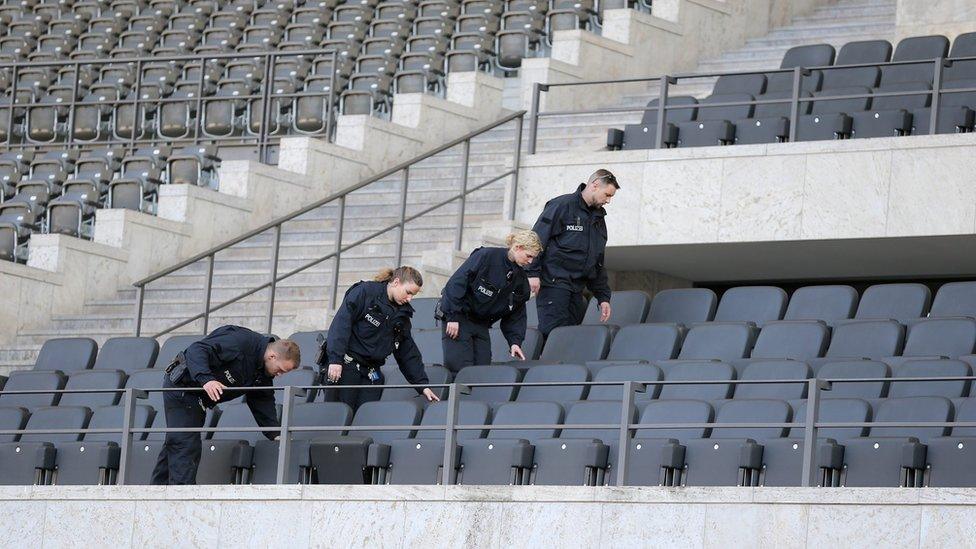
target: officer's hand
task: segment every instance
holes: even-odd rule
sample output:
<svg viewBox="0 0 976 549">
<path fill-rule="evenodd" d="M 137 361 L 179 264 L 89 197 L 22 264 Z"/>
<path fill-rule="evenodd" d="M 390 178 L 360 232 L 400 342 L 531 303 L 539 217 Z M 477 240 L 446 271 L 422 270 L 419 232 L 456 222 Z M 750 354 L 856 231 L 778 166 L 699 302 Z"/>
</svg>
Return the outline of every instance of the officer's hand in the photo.
<svg viewBox="0 0 976 549">
<path fill-rule="evenodd" d="M 540 289 L 541 285 L 540 278 L 536 277 L 529 277 L 528 280 L 530 287 L 530 291 L 532 295 L 537 295 Z"/>
<path fill-rule="evenodd" d="M 609 319 L 611 315 L 611 307 L 609 302 L 601 302 L 600 305 L 601 316 L 600 317 L 600 322 L 606 323 Z"/>
<path fill-rule="evenodd" d="M 449 322 L 446 324 L 445 331 L 446 335 L 452 339 L 457 339 L 459 334 L 459 322 Z"/>
<path fill-rule="evenodd" d="M 430 402 L 439 402 L 440 398 L 429 388 L 424 388 L 423 393 L 424 397 Z"/>
<path fill-rule="evenodd" d="M 217 402 L 221 397 L 225 386 L 217 380 L 212 380 L 202 385 L 206 393 L 213 401 Z"/>
<path fill-rule="evenodd" d="M 512 345 L 510 350 L 510 354 L 513 358 L 517 358 L 520 360 L 525 360 L 525 356 L 522 350 L 519 345 Z"/>
<path fill-rule="evenodd" d="M 328 368 L 328 372 L 327 377 L 329 381 L 334 383 L 339 381 L 342 371 L 342 366 L 339 364 L 330 364 Z"/>
</svg>

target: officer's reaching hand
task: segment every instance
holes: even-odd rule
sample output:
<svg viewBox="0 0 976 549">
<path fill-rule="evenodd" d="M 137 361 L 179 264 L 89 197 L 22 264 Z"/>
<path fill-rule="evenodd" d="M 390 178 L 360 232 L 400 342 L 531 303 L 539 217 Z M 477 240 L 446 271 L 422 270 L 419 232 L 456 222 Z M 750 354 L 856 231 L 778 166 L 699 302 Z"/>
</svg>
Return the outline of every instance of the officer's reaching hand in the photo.
<svg viewBox="0 0 976 549">
<path fill-rule="evenodd" d="M 600 305 L 601 316 L 600 317 L 600 322 L 605 323 L 608 321 L 611 315 L 611 307 L 609 302 L 601 302 Z"/>
<path fill-rule="evenodd" d="M 525 356 L 520 346 L 516 344 L 511 346 L 510 352 L 510 356 L 511 356 L 520 360 L 525 360 Z"/>
<path fill-rule="evenodd" d="M 424 397 L 430 402 L 439 402 L 440 400 L 438 396 L 429 388 L 424 388 L 423 393 Z"/>
<path fill-rule="evenodd" d="M 537 295 L 539 291 L 541 286 L 541 282 L 539 277 L 529 277 L 528 280 L 530 287 L 530 293 L 533 295 Z"/>
<path fill-rule="evenodd" d="M 342 366 L 339 364 L 329 364 L 328 370 L 327 377 L 329 381 L 334 383 L 339 381 L 342 371 Z"/>
<path fill-rule="evenodd" d="M 225 386 L 217 380 L 212 380 L 202 385 L 206 393 L 213 401 L 217 402 L 221 397 Z"/>
<path fill-rule="evenodd" d="M 459 334 L 459 322 L 447 322 L 445 330 L 446 335 L 452 339 L 457 339 Z"/>
</svg>

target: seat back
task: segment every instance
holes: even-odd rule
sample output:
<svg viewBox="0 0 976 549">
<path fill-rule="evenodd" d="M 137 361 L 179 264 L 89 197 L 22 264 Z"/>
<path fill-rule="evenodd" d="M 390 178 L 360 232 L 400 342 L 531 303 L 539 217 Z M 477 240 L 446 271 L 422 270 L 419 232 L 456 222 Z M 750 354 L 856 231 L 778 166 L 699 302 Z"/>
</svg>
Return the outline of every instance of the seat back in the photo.
<svg viewBox="0 0 976 549">
<path fill-rule="evenodd" d="M 353 418 L 353 410 L 343 402 L 309 402 L 295 405 L 292 411 L 291 422 L 292 426 L 309 427 L 334 426 L 348 426 Z M 342 431 L 299 431 L 291 433 L 293 440 L 307 440 L 340 435 Z"/>
<path fill-rule="evenodd" d="M 563 423 L 564 411 L 562 406 L 554 402 L 511 402 L 503 404 L 496 409 L 492 422 L 493 425 L 554 425 Z M 501 439 L 525 439 L 531 442 L 543 438 L 553 438 L 558 434 L 558 429 L 493 429 L 488 432 L 488 438 Z"/>
<path fill-rule="evenodd" d="M 915 36 L 902 39 L 898 44 L 892 56 L 892 61 L 929 60 L 947 57 L 949 50 L 949 41 L 945 36 L 937 35 Z M 882 85 L 903 82 L 926 82 L 931 83 L 934 75 L 934 67 L 931 62 L 918 64 L 900 65 L 882 67 Z"/>
<path fill-rule="evenodd" d="M 0 408 L 0 430 L 19 430 L 24 428 L 30 415 L 28 410 L 24 408 L 15 406 L 4 406 Z M 11 442 L 17 441 L 21 435 L 13 434 L 2 434 L 0 437 L 0 443 Z"/>
<path fill-rule="evenodd" d="M 86 442 L 97 441 L 111 441 L 121 445 L 121 432 L 124 422 L 124 406 L 103 406 L 94 410 L 88 425 L 87 429 L 119 429 L 119 432 L 109 433 L 87 433 L 83 438 Z M 139 404 L 135 406 L 132 423 L 132 428 L 149 428 L 152 424 L 156 412 L 151 406 Z M 133 440 L 142 440 L 146 438 L 147 433 L 133 433 Z M 159 414 L 165 413 L 160 409 Z"/>
<path fill-rule="evenodd" d="M 479 401 L 460 401 L 459 406 L 456 425 L 489 425 L 490 410 L 487 404 Z M 447 423 L 448 401 L 433 403 L 426 408 L 420 426 L 443 426 Z M 456 430 L 456 437 L 458 441 L 483 438 L 487 432 L 486 428 L 481 430 Z M 444 439 L 445 434 L 444 430 L 417 430 L 416 439 Z"/>
<path fill-rule="evenodd" d="M 976 422 L 976 399 L 970 398 L 963 401 L 956 406 L 954 421 L 961 422 Z M 951 431 L 952 436 L 961 437 L 976 437 L 976 427 L 953 427 Z"/>
<path fill-rule="evenodd" d="M 450 382 L 452 373 L 442 366 L 436 365 L 425 366 L 425 370 L 430 384 L 445 384 Z M 412 388 L 385 388 L 381 396 L 381 400 L 410 400 L 418 397 L 417 391 Z M 409 383 L 397 366 L 388 365 L 382 367 L 381 370 L 385 378 L 385 384 L 390 385 L 405 385 Z M 446 396 L 446 390 L 442 388 L 431 389 L 441 397 Z"/>
<path fill-rule="evenodd" d="M 40 393 L 30 394 L 10 394 L 5 392 L 12 391 L 43 390 L 51 391 L 63 389 L 66 379 L 61 373 L 54 371 L 29 371 L 21 370 L 10 373 L 6 383 L 3 387 L 4 394 L 0 394 L 0 406 L 17 406 L 32 409 L 39 407 L 51 406 L 58 401 L 58 394 L 54 393 L 44 394 Z"/>
<path fill-rule="evenodd" d="M 492 383 L 517 383 L 521 376 L 519 370 L 510 366 L 494 365 L 492 366 L 471 366 L 463 368 L 457 373 L 454 381 L 459 384 Z M 468 398 L 488 402 L 503 402 L 513 400 L 517 388 L 513 386 L 478 387 L 470 387 Z"/>
<path fill-rule="evenodd" d="M 806 363 L 802 362 L 783 360 L 785 361 L 762 361 L 749 364 L 743 372 L 741 380 L 806 380 L 812 377 L 812 371 Z M 735 398 L 756 399 L 780 399 L 787 400 L 805 398 L 807 391 L 807 383 L 796 382 L 798 383 L 771 383 L 737 384 L 735 391 Z"/>
<path fill-rule="evenodd" d="M 767 321 L 781 319 L 785 311 L 787 302 L 787 293 L 780 288 L 772 286 L 744 286 L 729 289 L 723 294 L 714 317 L 714 321 L 750 321 L 758 324 Z"/>
<path fill-rule="evenodd" d="M 691 328 L 686 335 L 680 352 L 678 356 L 679 359 L 710 359 L 726 361 L 747 357 L 752 348 L 754 336 L 752 327 L 744 324 L 701 324 Z"/>
<path fill-rule="evenodd" d="M 949 56 L 951 58 L 976 57 L 976 32 L 969 32 L 955 36 Z M 976 78 L 976 60 L 964 60 L 953 62 L 951 66 L 944 69 L 943 77 L 947 80 L 963 80 Z"/>
<path fill-rule="evenodd" d="M 602 368 L 596 374 L 593 381 L 598 382 L 630 381 L 641 382 L 651 382 L 661 380 L 663 376 L 660 369 L 656 366 L 648 364 L 633 364 L 629 365 L 613 365 Z M 623 393 L 622 385 L 595 385 L 590 387 L 587 400 L 621 400 Z M 656 391 L 657 386 L 651 385 L 646 388 L 648 398 L 652 398 Z"/>
<path fill-rule="evenodd" d="M 754 96 L 764 93 L 766 86 L 766 76 L 763 74 L 733 74 L 719 76 L 714 85 L 711 95 L 738 94 L 749 94 Z"/>
<path fill-rule="evenodd" d="M 126 382 L 125 388 L 146 389 L 155 389 L 163 387 L 165 373 L 162 368 L 153 368 L 149 369 L 136 371 L 130 373 Z M 164 405 L 163 393 L 158 391 L 148 392 L 148 398 L 145 402 L 151 406 L 162 415 L 165 408 Z"/>
<path fill-rule="evenodd" d="M 350 436 L 371 437 L 375 443 L 389 444 L 391 440 L 414 437 L 415 432 L 411 430 L 379 429 L 378 427 L 396 425 L 418 425 L 421 419 L 422 408 L 419 403 L 408 401 L 375 401 L 362 404 L 356 412 L 351 425 L 377 428 L 350 432 Z"/>
<path fill-rule="evenodd" d="M 724 381 L 736 379 L 736 371 L 731 365 L 721 362 L 692 362 L 673 363 L 668 369 L 665 377 L 665 381 Z M 733 384 L 697 384 L 693 385 L 673 384 L 664 384 L 661 389 L 658 399 L 690 399 L 706 401 L 711 401 L 731 398 L 733 393 Z"/>
<path fill-rule="evenodd" d="M 842 323 L 836 326 L 833 331 L 830 344 L 825 355 L 827 357 L 881 358 L 899 355 L 903 347 L 905 327 L 893 320 L 877 320 L 875 321 L 854 321 Z"/>
<path fill-rule="evenodd" d="M 958 398 L 968 396 L 970 391 L 970 380 L 948 380 L 946 381 L 892 381 L 888 393 L 889 398 L 894 397 L 906 397 L 939 396 L 949 398 Z M 956 360 L 923 360 L 909 360 L 895 369 L 893 377 L 898 378 L 972 376 L 972 371 L 970 365 L 964 362 Z"/>
<path fill-rule="evenodd" d="M 651 303 L 646 322 L 669 322 L 683 324 L 710 321 L 714 317 L 718 301 L 716 294 L 712 290 L 705 288 L 685 288 L 664 290 L 655 294 Z"/>
<path fill-rule="evenodd" d="M 759 334 L 751 354 L 751 358 L 765 358 L 802 360 L 819 357 L 826 351 L 829 335 L 828 328 L 824 323 L 817 321 L 773 321 L 765 324 Z"/>
<path fill-rule="evenodd" d="M 619 424 L 621 420 L 621 403 L 610 401 L 581 401 L 570 406 L 565 418 L 565 425 L 582 425 Z M 616 446 L 620 436 L 620 429 L 601 429 L 587 428 L 585 429 L 563 429 L 560 434 L 560 438 L 567 439 L 598 439 L 608 445 Z M 635 408 L 628 421 L 635 422 L 638 415 Z"/>
<path fill-rule="evenodd" d="M 423 362 L 427 364 L 444 364 L 444 359 L 442 341 L 442 329 L 438 328 L 418 330 L 412 330 L 412 337 L 414 341 L 421 353 Z"/>
<path fill-rule="evenodd" d="M 976 346 L 976 320 L 970 319 L 950 319 L 930 318 L 913 325 L 908 335 L 903 351 L 903 356 L 942 356 L 952 358 L 971 354 Z"/>
<path fill-rule="evenodd" d="M 415 329 L 429 329 L 436 328 L 438 324 L 434 318 L 434 313 L 438 299 L 435 297 L 427 297 L 423 298 L 416 298 L 410 301 L 410 305 L 415 309 L 411 321 L 411 326 Z"/>
<path fill-rule="evenodd" d="M 540 356 L 540 360 L 550 362 L 568 361 L 573 362 L 583 362 L 603 359 L 608 353 L 611 340 L 610 328 L 605 325 L 592 325 L 590 326 L 564 326 L 553 329 L 550 333 Z"/>
<path fill-rule="evenodd" d="M 518 360 L 510 356 L 510 347 L 500 328 L 491 328 L 490 333 L 492 356 L 492 362 L 512 362 Z M 542 346 L 542 337 L 538 329 L 528 326 L 521 347 L 526 359 L 531 360 L 535 359 L 540 354 Z"/>
<path fill-rule="evenodd" d="M 856 310 L 858 299 L 857 291 L 853 287 L 844 285 L 804 286 L 793 292 L 784 316 L 784 320 L 821 320 L 831 325 L 834 321 L 852 318 Z"/>
<path fill-rule="evenodd" d="M 942 285 L 937 292 L 931 306 L 929 317 L 965 316 L 976 317 L 976 282 L 950 282 Z"/>
<path fill-rule="evenodd" d="M 34 366 L 34 371 L 44 371 L 59 370 L 67 373 L 80 370 L 90 369 L 94 365 L 97 351 L 97 345 L 95 341 L 89 338 L 57 338 L 47 340 L 42 346 Z"/>
<path fill-rule="evenodd" d="M 169 365 L 178 354 L 186 349 L 191 344 L 202 339 L 205 336 L 199 335 L 178 335 L 172 336 L 163 343 L 158 354 L 154 368 L 164 368 Z"/>
<path fill-rule="evenodd" d="M 754 400 L 735 400 L 727 402 L 720 407 L 716 416 L 716 422 L 717 426 L 712 428 L 710 438 L 716 439 L 727 438 L 749 438 L 760 441 L 772 438 L 779 438 L 785 435 L 788 429 L 783 427 L 749 427 L 743 428 L 721 427 L 721 423 L 785 423 L 790 421 L 792 416 L 792 410 L 788 403 L 782 400 L 766 399 L 756 399 Z"/>
<path fill-rule="evenodd" d="M 912 283 L 896 283 L 892 284 L 879 284 L 870 286 L 864 291 L 854 318 L 859 319 L 892 319 L 904 323 L 910 320 L 924 317 L 928 311 L 931 301 L 931 293 L 928 287 L 922 284 Z"/>
<path fill-rule="evenodd" d="M 137 370 L 151 368 L 154 364 L 159 352 L 159 345 L 155 339 L 146 337 L 116 337 L 108 339 L 102 346 L 94 364 L 94 369 L 122 370 L 128 373 Z"/>
<path fill-rule="evenodd" d="M 848 41 L 838 52 L 834 65 L 837 66 L 867 64 L 884 63 L 890 60 L 893 46 L 886 40 Z M 822 89 L 837 88 L 854 85 L 872 87 L 876 86 L 880 77 L 880 70 L 876 67 L 852 68 L 825 70 Z"/>
<path fill-rule="evenodd" d="M 86 429 L 91 415 L 91 411 L 87 407 L 65 406 L 56 407 L 41 407 L 34 410 L 26 425 L 27 433 L 21 435 L 20 442 L 69 442 L 82 440 L 82 433 L 66 433 L 54 434 L 32 433 L 33 430 L 68 429 Z"/>
<path fill-rule="evenodd" d="M 680 109 L 668 109 L 665 116 L 665 120 L 669 123 L 675 124 L 694 120 L 697 115 L 697 108 L 682 108 Z M 647 104 L 647 108 L 644 112 L 640 126 L 656 130 L 658 115 L 658 107 L 660 103 L 659 99 L 653 99 Z M 669 96 L 667 100 L 667 106 L 690 106 L 697 105 L 697 99 L 691 96 Z"/>
<path fill-rule="evenodd" d="M 670 400 L 666 401 L 650 401 L 641 413 L 639 423 L 644 424 L 672 424 L 709 423 L 713 421 L 714 411 L 709 403 L 697 400 Z M 635 438 L 655 439 L 668 438 L 674 438 L 682 441 L 690 439 L 703 438 L 708 435 L 710 428 L 705 427 L 685 428 L 644 428 L 636 430 Z"/>
<path fill-rule="evenodd" d="M 844 113 L 849 114 L 867 110 L 871 104 L 871 88 L 866 86 L 853 86 L 829 88 L 825 86 L 823 90 L 814 93 L 814 100 L 811 110 L 811 114 L 831 114 Z M 871 69 L 878 71 L 876 67 L 865 67 L 864 69 Z M 854 71 L 863 69 L 850 69 Z M 848 96 L 859 96 L 857 97 L 846 97 Z"/>
<path fill-rule="evenodd" d="M 735 121 L 739 119 L 751 117 L 755 106 L 745 102 L 751 102 L 754 98 L 753 94 L 741 93 L 715 94 L 713 94 L 701 100 L 699 104 L 696 121 L 723 120 Z M 740 105 L 717 105 L 726 103 L 747 103 Z M 718 106 L 709 106 L 715 104 Z"/>
<path fill-rule="evenodd" d="M 951 422 L 953 409 L 952 402 L 945 397 L 926 396 L 924 397 L 890 398 L 882 400 L 874 415 L 875 426 L 870 427 L 870 436 L 893 437 L 916 437 L 923 441 L 934 437 L 945 436 L 950 429 L 946 427 L 886 427 L 878 424 L 889 422 Z"/>
<path fill-rule="evenodd" d="M 574 364 L 553 364 L 532 366 L 526 373 L 523 379 L 523 383 L 557 382 L 589 382 L 589 371 L 585 366 Z M 586 396 L 588 387 L 584 385 L 555 385 L 551 386 L 524 386 L 520 387 L 517 397 L 518 402 L 539 401 L 546 401 L 563 403 L 583 400 Z"/>
<path fill-rule="evenodd" d="M 681 342 L 681 333 L 678 327 L 672 324 L 643 324 L 625 326 L 618 331 L 614 338 L 607 356 L 607 360 L 642 360 L 651 361 L 672 359 L 677 355 Z"/>
<path fill-rule="evenodd" d="M 306 331 L 293 333 L 288 339 L 295 341 L 299 348 L 301 356 L 301 364 L 298 366 L 306 366 L 315 369 L 319 368 L 315 361 L 322 343 L 318 342 L 318 337 L 321 333 L 324 341 L 327 336 L 328 330 L 317 330 L 315 331 Z"/>
<path fill-rule="evenodd" d="M 833 380 L 831 390 L 821 393 L 826 398 L 844 398 L 877 399 L 887 394 L 888 388 L 888 383 L 886 378 L 890 377 L 890 368 L 885 362 L 865 360 L 855 360 L 847 361 L 828 362 L 819 369 L 818 377 L 827 380 Z M 878 382 L 852 382 L 836 381 L 843 379 L 863 379 L 866 378 L 878 378 Z"/>
<path fill-rule="evenodd" d="M 867 401 L 857 398 L 835 398 L 821 401 L 818 416 L 817 422 L 843 423 L 868 422 L 871 417 L 871 407 Z M 833 438 L 839 440 L 864 436 L 867 432 L 867 427 L 820 427 L 817 432 L 818 438 Z M 795 422 L 805 422 L 807 413 L 807 401 L 803 401 L 798 405 L 793 420 Z M 805 429 L 801 427 L 793 427 L 790 432 L 789 436 L 799 438 L 804 436 Z"/>
<path fill-rule="evenodd" d="M 120 370 L 91 370 L 89 371 L 77 371 L 69 376 L 64 388 L 70 390 L 120 389 L 125 385 L 126 375 Z M 114 405 L 120 400 L 121 392 L 100 392 L 96 393 L 63 393 L 58 404 L 64 406 L 85 406 L 92 408 Z"/>
<path fill-rule="evenodd" d="M 221 404 L 221 413 L 217 419 L 216 428 L 226 428 L 242 427 L 249 428 L 258 427 L 253 415 L 248 405 L 243 402 Z M 242 431 L 238 432 L 226 431 L 218 431 L 213 433 L 212 438 L 216 440 L 245 440 L 253 444 L 257 441 L 265 438 L 261 431 Z M 279 429 L 269 429 L 268 433 L 279 434 Z"/>
<path fill-rule="evenodd" d="M 315 370 L 308 368 L 299 368 L 278 376 L 273 379 L 273 386 L 278 387 L 292 386 L 292 387 L 317 385 L 318 375 Z M 296 396 L 296 402 L 307 402 L 314 399 L 317 391 L 312 389 L 305 389 L 300 391 L 301 395 Z M 275 399 L 277 404 L 282 404 L 284 400 L 284 391 L 275 391 Z"/>
<path fill-rule="evenodd" d="M 650 297 L 644 291 L 621 291 L 612 293 L 610 304 L 611 308 L 611 316 L 608 322 L 615 325 L 624 326 L 642 323 L 646 318 L 650 304 Z M 599 306 L 596 299 L 591 297 L 582 324 L 601 324 Z"/>
</svg>

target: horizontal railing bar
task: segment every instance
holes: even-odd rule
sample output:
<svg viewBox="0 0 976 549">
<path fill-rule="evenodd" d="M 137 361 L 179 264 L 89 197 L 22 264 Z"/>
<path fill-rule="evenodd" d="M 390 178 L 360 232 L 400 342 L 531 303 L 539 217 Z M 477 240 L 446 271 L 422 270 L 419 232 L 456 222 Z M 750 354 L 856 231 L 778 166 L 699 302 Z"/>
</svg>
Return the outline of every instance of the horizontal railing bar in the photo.
<svg viewBox="0 0 976 549">
<path fill-rule="evenodd" d="M 143 57 L 107 58 L 76 60 L 58 60 L 5 63 L 0 63 L 0 70 L 17 68 L 19 72 L 25 68 L 44 67 L 69 67 L 91 65 L 121 65 L 142 63 L 143 65 L 160 64 L 183 61 L 230 59 L 267 58 L 273 57 L 277 58 L 298 57 L 322 55 L 331 55 L 334 49 L 309 49 L 307 50 L 283 50 L 252 52 L 244 53 L 238 52 L 157 56 L 152 55 Z"/>
</svg>

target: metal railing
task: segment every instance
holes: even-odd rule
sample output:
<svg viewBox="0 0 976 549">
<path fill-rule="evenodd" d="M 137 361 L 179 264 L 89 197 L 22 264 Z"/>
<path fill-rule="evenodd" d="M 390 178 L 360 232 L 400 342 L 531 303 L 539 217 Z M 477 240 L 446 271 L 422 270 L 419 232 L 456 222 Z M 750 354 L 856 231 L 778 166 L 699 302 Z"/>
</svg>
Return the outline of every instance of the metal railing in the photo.
<svg viewBox="0 0 976 549">
<path fill-rule="evenodd" d="M 522 127 L 525 110 L 511 114 L 347 188 L 223 243 L 134 283 L 137 290 L 135 321 L 135 336 L 141 336 L 146 286 L 164 277 L 201 261 L 206 261 L 206 275 L 201 312 L 156 333 L 153 337 L 159 337 L 201 319 L 203 326 L 202 333 L 207 334 L 211 314 L 266 289 L 270 291 L 265 319 L 267 334 L 272 332 L 276 290 L 279 283 L 328 260 L 333 260 L 331 282 L 331 303 L 335 305 L 338 295 L 340 263 L 343 254 L 391 231 L 397 230 L 394 264 L 400 264 L 403 255 L 404 235 L 407 224 L 451 203 L 458 202 L 459 210 L 454 239 L 455 249 L 460 249 L 464 227 L 465 203 L 469 195 L 508 177 L 512 177 L 509 194 L 506 198 L 509 218 L 513 219 L 518 182 Z M 216 253 L 272 230 L 272 251 L 268 280 L 218 304 L 211 303 Z M 284 273 L 278 273 L 278 266 L 283 224 L 319 208 L 334 205 L 338 210 L 334 249 Z M 342 244 L 347 217 L 346 208 L 347 196 L 393 175 L 402 172 L 398 217 L 398 221 L 373 231 L 352 243 Z M 459 145 L 463 147 L 460 192 L 447 197 L 412 214 L 407 214 L 407 200 L 411 166 Z M 469 185 L 469 164 L 472 140 L 508 123 L 515 124 L 515 143 L 511 168 L 474 185 Z"/>
<path fill-rule="evenodd" d="M 659 86 L 655 138 L 656 148 L 666 148 L 667 113 L 673 110 L 752 105 L 789 104 L 789 123 L 787 141 L 795 141 L 801 104 L 822 101 L 876 97 L 930 95 L 929 134 L 936 134 L 941 96 L 945 94 L 976 92 L 974 87 L 946 88 L 942 73 L 956 61 L 976 61 L 974 57 L 940 58 L 880 63 L 802 67 L 779 69 L 699 73 L 687 73 L 649 77 L 553 83 L 535 83 L 533 87 L 528 142 L 528 154 L 535 154 L 538 139 L 539 119 L 549 117 L 592 114 L 611 114 L 649 112 L 647 106 L 620 107 L 577 110 L 540 111 L 541 93 L 561 88 L 596 85 L 603 86 L 646 82 L 650 83 L 657 82 Z M 890 92 L 801 97 L 803 77 L 811 75 L 815 71 L 826 72 L 871 67 L 885 67 L 933 64 L 931 89 L 909 90 Z M 678 85 L 680 81 L 727 76 L 754 75 L 788 74 L 792 76 L 790 99 L 755 99 L 751 101 L 721 102 L 687 105 L 668 104 L 668 99 L 672 86 Z"/>
<path fill-rule="evenodd" d="M 194 145 L 204 142 L 222 145 L 256 145 L 260 161 L 268 162 L 269 148 L 288 132 L 282 130 L 290 119 L 295 135 L 314 135 L 332 140 L 335 119 L 337 54 L 335 50 L 308 49 L 239 53 L 225 53 L 9 63 L 0 63 L 0 73 L 10 74 L 9 103 L 0 104 L 0 112 L 6 115 L 6 138 L 0 145 L 7 150 L 25 149 L 58 150 L 65 147 L 88 146 L 98 147 L 121 146 L 131 151 L 138 147 L 160 143 Z M 313 61 L 331 58 L 329 75 L 330 83 L 327 91 L 275 91 L 275 69 L 282 60 L 296 59 Z M 222 73 L 224 64 L 241 60 L 259 61 L 256 66 L 262 70 L 256 89 L 250 93 L 227 96 L 216 95 L 219 83 L 209 80 L 208 68 L 217 67 Z M 84 73 L 96 75 L 110 68 L 130 71 L 134 79 L 130 86 L 117 85 L 121 97 L 82 98 L 81 80 Z M 145 70 L 170 65 L 182 73 L 183 68 L 199 66 L 193 97 L 173 97 L 171 91 L 178 78 L 164 85 L 145 79 Z M 51 71 L 59 71 L 63 77 L 71 75 L 72 87 L 68 100 L 51 103 L 37 102 L 49 88 L 36 88 L 30 79 Z M 206 115 L 209 106 L 216 102 L 235 102 L 230 133 L 218 134 L 206 129 Z M 306 130 L 299 129 L 296 113 L 298 102 L 303 99 L 320 99 L 322 104 L 321 128 Z M 51 132 L 51 139 L 31 138 L 31 115 L 42 108 L 57 112 Z M 162 110 L 166 105 L 184 104 L 186 114 L 181 134 L 165 133 L 162 127 Z M 75 121 L 80 109 L 109 110 L 100 113 L 96 137 L 80 139 Z M 121 107 L 131 107 L 131 117 L 122 118 L 118 113 Z M 161 88 L 159 97 L 143 94 L 150 87 Z M 129 123 L 128 136 L 120 135 L 119 124 Z M 253 117 L 260 115 L 260 127 L 255 132 Z M 260 112 L 253 111 L 256 102 L 260 102 Z M 130 91 L 134 92 L 131 100 L 124 97 Z M 92 84 L 100 83 L 96 76 Z"/>
<path fill-rule="evenodd" d="M 448 485 L 457 482 L 456 458 L 458 445 L 457 431 L 614 429 L 619 430 L 617 460 L 612 466 L 616 486 L 626 486 L 630 467 L 628 451 L 636 429 L 703 429 L 804 428 L 800 486 L 811 487 L 820 484 L 819 469 L 815 460 L 819 428 L 911 427 L 976 428 L 976 421 L 917 422 L 820 422 L 820 405 L 823 391 L 830 391 L 834 382 L 848 383 L 974 381 L 976 376 L 934 376 L 929 377 L 883 378 L 728 380 L 668 380 L 585 382 L 576 381 L 554 382 L 502 382 L 462 384 L 384 385 L 384 390 L 427 387 L 448 390 L 445 425 L 400 425 L 390 424 L 363 426 L 340 425 L 300 426 L 292 424 L 296 397 L 304 396 L 302 391 L 376 388 L 372 385 L 326 386 L 283 386 L 267 388 L 235 388 L 230 390 L 241 393 L 270 390 L 283 392 L 280 427 L 217 427 L 183 428 L 140 427 L 134 424 L 136 400 L 148 398 L 150 392 L 203 392 L 202 388 L 109 389 L 0 391 L 0 395 L 122 393 L 123 420 L 121 428 L 87 429 L 0 429 L 0 435 L 41 434 L 105 434 L 120 433 L 120 458 L 116 484 L 127 485 L 133 437 L 140 434 L 188 432 L 207 433 L 232 432 L 237 433 L 278 431 L 277 484 L 288 483 L 292 433 L 304 432 L 351 433 L 381 429 L 385 431 L 444 431 L 444 450 L 440 483 Z M 636 423 L 631 419 L 636 417 L 636 395 L 654 386 L 679 385 L 741 385 L 746 384 L 803 384 L 807 385 L 806 414 L 802 421 L 737 423 L 697 422 L 675 423 Z M 620 422 L 605 424 L 458 424 L 461 396 L 478 387 L 561 387 L 621 386 L 622 390 Z"/>
</svg>

